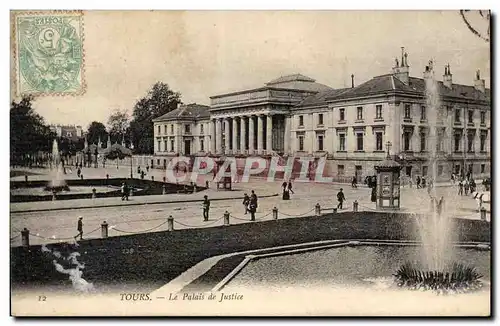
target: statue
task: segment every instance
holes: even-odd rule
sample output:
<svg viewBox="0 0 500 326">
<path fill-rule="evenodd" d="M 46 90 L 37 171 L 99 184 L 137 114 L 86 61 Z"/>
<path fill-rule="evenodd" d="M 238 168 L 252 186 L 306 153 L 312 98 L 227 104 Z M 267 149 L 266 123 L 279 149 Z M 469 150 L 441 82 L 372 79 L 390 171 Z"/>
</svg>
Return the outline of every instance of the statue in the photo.
<svg viewBox="0 0 500 326">
<path fill-rule="evenodd" d="M 480 71 L 479 68 L 476 72 L 476 80 L 480 80 Z"/>
<path fill-rule="evenodd" d="M 399 67 L 399 61 L 396 57 L 395 60 L 395 67 Z"/>
<path fill-rule="evenodd" d="M 405 51 L 404 58 L 404 64 L 402 64 L 402 65 L 407 67 L 408 65 L 407 59 L 408 55 Z"/>
</svg>

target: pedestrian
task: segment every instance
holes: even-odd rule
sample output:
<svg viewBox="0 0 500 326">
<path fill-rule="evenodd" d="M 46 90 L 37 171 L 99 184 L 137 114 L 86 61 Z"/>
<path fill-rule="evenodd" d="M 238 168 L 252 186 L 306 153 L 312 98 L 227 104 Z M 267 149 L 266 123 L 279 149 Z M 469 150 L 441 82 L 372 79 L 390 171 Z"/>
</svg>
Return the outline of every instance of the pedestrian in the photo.
<svg viewBox="0 0 500 326">
<path fill-rule="evenodd" d="M 422 177 L 421 180 L 421 188 L 425 188 L 426 186 L 426 181 L 425 177 Z"/>
<path fill-rule="evenodd" d="M 149 172 L 149 165 L 146 166 L 146 171 Z"/>
<path fill-rule="evenodd" d="M 247 214 L 248 210 L 249 212 L 248 206 L 249 208 L 250 198 L 247 194 L 246 192 L 244 195 L 243 202 L 243 204 L 245 209 L 245 213 L 243 214 Z"/>
<path fill-rule="evenodd" d="M 140 174 L 141 174 L 141 169 L 139 165 L 137 168 L 137 173 Z"/>
<path fill-rule="evenodd" d="M 80 167 L 78 167 L 77 172 L 77 177 L 79 178 L 81 174 L 81 170 Z"/>
<path fill-rule="evenodd" d="M 258 200 L 257 196 L 254 191 L 254 190 L 251 191 L 250 202 L 254 202 L 255 206 L 255 209 L 259 208 L 258 207 Z"/>
<path fill-rule="evenodd" d="M 342 187 L 339 192 L 337 194 L 337 198 L 338 202 L 337 209 L 343 209 L 343 203 L 345 200 L 345 196 L 343 192 L 343 191 Z"/>
<path fill-rule="evenodd" d="M 252 190 L 252 195 L 250 199 L 249 207 L 249 211 L 251 215 L 250 221 L 255 221 L 255 215 L 257 207 L 257 199 Z"/>
<path fill-rule="evenodd" d="M 283 191 L 285 191 L 287 187 L 287 183 L 285 180 L 282 184 Z"/>
<path fill-rule="evenodd" d="M 82 239 L 83 241 L 83 217 L 81 216 L 80 215 L 77 224 L 77 228 L 78 234 L 74 237 L 75 241 L 79 236 L 81 241 Z"/>
<path fill-rule="evenodd" d="M 293 195 L 294 193 L 294 191 L 292 189 L 292 184 L 290 180 L 289 179 L 288 186 L 288 191 L 292 193 Z"/>
<path fill-rule="evenodd" d="M 123 181 L 121 188 L 121 190 L 122 198 L 121 196 L 122 201 L 125 200 L 126 195 L 125 194 L 126 189 L 125 184 Z"/>
<path fill-rule="evenodd" d="M 203 207 L 203 217 L 204 221 L 208 221 L 209 217 L 210 201 L 207 195 L 204 196 Z"/>
<path fill-rule="evenodd" d="M 460 179 L 458 184 L 459 190 L 458 195 L 462 196 L 463 194 L 464 187 L 462 179 L 461 181 Z"/>
<path fill-rule="evenodd" d="M 468 195 L 470 188 L 470 184 L 468 179 L 466 179 L 465 181 L 464 188 L 466 197 L 467 195 L 468 197 Z"/>
<path fill-rule="evenodd" d="M 420 189 L 421 187 L 421 180 L 419 175 L 418 177 L 417 175 L 416 180 L 417 189 Z"/>
<path fill-rule="evenodd" d="M 353 176 L 351 184 L 352 188 L 357 188 L 357 180 L 356 176 Z"/>
</svg>

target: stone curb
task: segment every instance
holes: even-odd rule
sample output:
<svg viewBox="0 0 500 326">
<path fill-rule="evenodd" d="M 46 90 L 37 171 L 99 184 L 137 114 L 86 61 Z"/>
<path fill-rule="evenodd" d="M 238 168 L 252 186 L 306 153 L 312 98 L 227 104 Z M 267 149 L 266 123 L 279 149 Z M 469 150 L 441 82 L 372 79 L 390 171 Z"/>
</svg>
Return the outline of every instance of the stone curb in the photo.
<svg viewBox="0 0 500 326">
<path fill-rule="evenodd" d="M 11 210 L 10 213 L 29 213 L 33 212 L 54 211 L 69 210 L 86 209 L 107 208 L 111 207 L 130 206 L 148 205 L 165 204 L 189 203 L 192 202 L 199 202 L 203 199 L 192 199 L 188 200 L 176 200 L 166 201 L 144 202 L 135 202 L 120 204 L 113 204 L 92 206 L 72 207 L 46 208 L 48 209 L 21 210 Z M 219 198 L 210 199 L 210 201 L 217 201 L 232 200 L 243 199 L 240 195 L 239 197 Z M 279 196 L 279 194 L 272 194 L 270 195 L 262 195 L 258 198 L 266 198 Z"/>
</svg>

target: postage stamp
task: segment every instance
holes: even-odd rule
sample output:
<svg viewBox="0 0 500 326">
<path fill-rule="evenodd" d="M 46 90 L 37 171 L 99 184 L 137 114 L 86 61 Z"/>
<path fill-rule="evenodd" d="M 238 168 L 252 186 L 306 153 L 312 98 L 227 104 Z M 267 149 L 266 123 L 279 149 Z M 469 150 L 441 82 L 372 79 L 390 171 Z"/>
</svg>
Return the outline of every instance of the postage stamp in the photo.
<svg viewBox="0 0 500 326">
<path fill-rule="evenodd" d="M 83 11 L 42 11 L 40 12 L 14 12 L 13 16 L 14 30 L 14 54 L 16 73 L 16 90 L 18 95 L 30 94 L 35 95 L 79 95 L 85 92 L 84 70 L 83 31 Z"/>
</svg>

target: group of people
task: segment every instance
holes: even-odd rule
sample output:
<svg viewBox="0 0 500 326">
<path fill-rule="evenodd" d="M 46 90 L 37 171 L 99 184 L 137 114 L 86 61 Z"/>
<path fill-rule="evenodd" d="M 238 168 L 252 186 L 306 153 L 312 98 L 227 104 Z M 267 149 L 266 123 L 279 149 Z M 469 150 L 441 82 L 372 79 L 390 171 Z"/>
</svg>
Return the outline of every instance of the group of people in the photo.
<svg viewBox="0 0 500 326">
<path fill-rule="evenodd" d="M 476 192 L 477 186 L 473 178 L 469 179 L 460 179 L 458 185 L 458 195 L 463 196 L 465 191 L 465 196 L 468 196 L 469 192 L 470 193 Z"/>
<path fill-rule="evenodd" d="M 258 200 L 257 195 L 256 195 L 254 190 L 252 190 L 250 195 L 249 197 L 247 193 L 244 194 L 243 203 L 245 212 L 244 214 L 250 213 L 252 222 L 253 221 L 255 221 L 255 214 L 258 207 Z"/>
<path fill-rule="evenodd" d="M 282 193 L 283 191 L 282 198 L 284 200 L 289 200 L 290 198 L 290 191 L 293 195 L 294 193 L 292 187 L 292 185 L 291 181 L 284 181 L 282 184 Z"/>
</svg>

